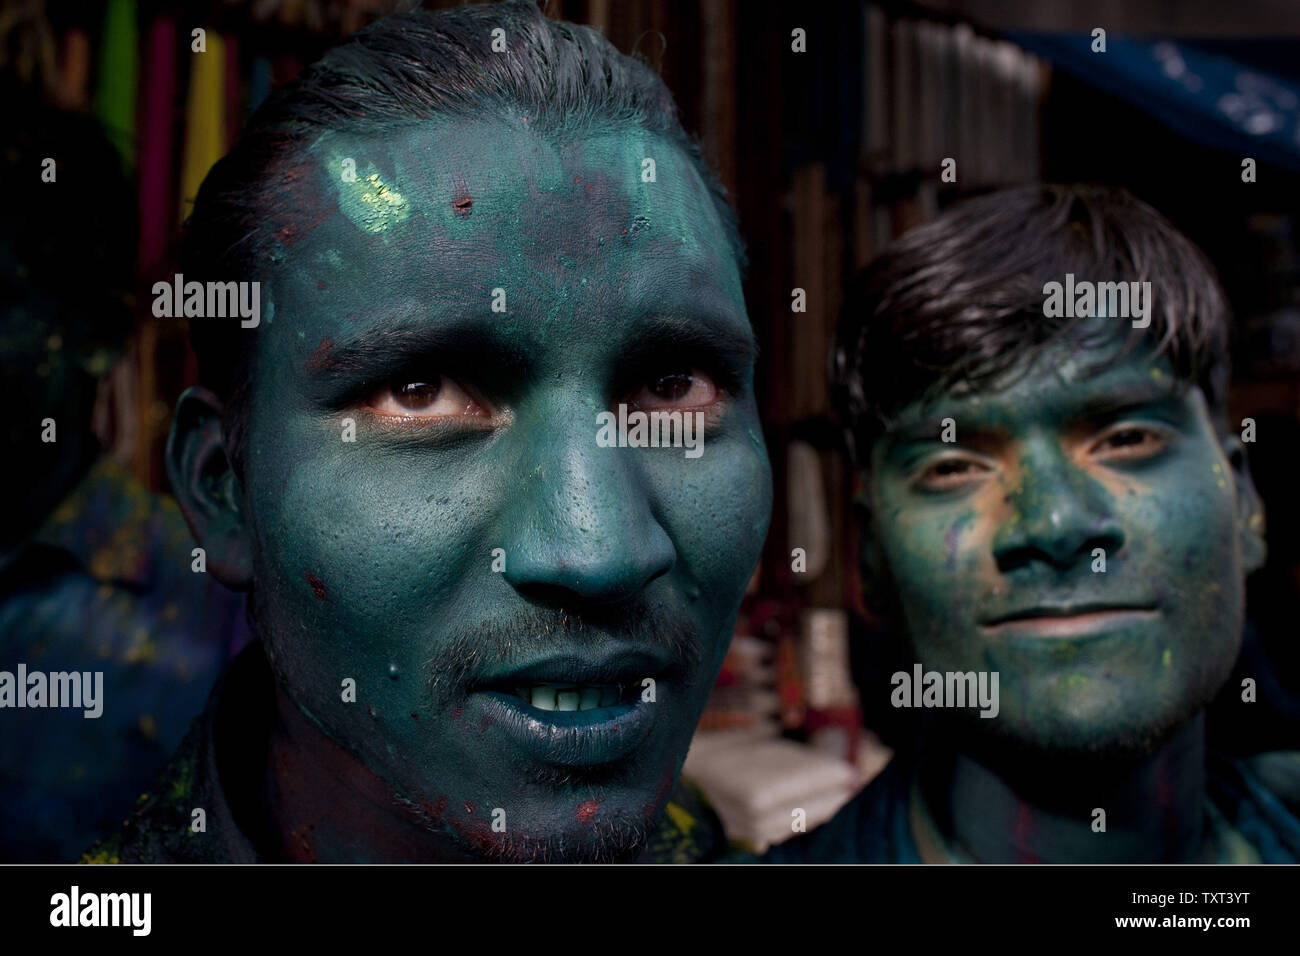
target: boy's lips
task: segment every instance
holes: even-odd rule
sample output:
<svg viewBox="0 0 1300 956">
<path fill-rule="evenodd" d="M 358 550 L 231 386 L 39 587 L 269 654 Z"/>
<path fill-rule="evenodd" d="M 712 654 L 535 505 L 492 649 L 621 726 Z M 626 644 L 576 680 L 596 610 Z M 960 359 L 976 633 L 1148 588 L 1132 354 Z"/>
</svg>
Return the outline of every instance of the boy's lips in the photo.
<svg viewBox="0 0 1300 956">
<path fill-rule="evenodd" d="M 1119 604 L 1090 603 L 1070 605 L 1041 605 L 1018 610 L 989 620 L 981 627 L 986 635 L 1016 634 L 1047 637 L 1071 637 L 1096 633 L 1154 618 L 1160 613 L 1154 604 Z"/>
</svg>

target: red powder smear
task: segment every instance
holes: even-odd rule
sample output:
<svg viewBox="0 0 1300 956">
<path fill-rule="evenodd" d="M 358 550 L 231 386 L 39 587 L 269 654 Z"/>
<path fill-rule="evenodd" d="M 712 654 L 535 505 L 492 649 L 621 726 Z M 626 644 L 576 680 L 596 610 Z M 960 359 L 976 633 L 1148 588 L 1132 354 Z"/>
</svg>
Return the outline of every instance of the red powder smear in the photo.
<svg viewBox="0 0 1300 956">
<path fill-rule="evenodd" d="M 418 713 L 416 712 L 411 712 L 411 718 L 418 721 L 419 717 Z"/>
<path fill-rule="evenodd" d="M 453 715 L 453 719 L 458 721 L 461 717 L 463 712 L 463 705 L 458 705 L 454 708 Z"/>
<path fill-rule="evenodd" d="M 292 245 L 294 241 L 294 228 L 286 226 L 280 229 L 278 233 L 278 237 L 282 244 L 287 245 Z"/>
<path fill-rule="evenodd" d="M 318 290 L 327 290 L 327 285 L 324 280 L 318 280 L 317 286 Z"/>
<path fill-rule="evenodd" d="M 1032 821 L 1032 811 L 1027 803 L 1020 803 L 1015 831 L 1018 850 L 1019 862 L 1034 864 L 1041 862 L 1033 853 L 1024 848 L 1029 842 L 1033 830 Z"/>
<path fill-rule="evenodd" d="M 323 601 L 327 599 L 327 593 L 323 582 L 309 571 L 305 576 L 307 582 L 310 586 L 316 598 Z"/>
<path fill-rule="evenodd" d="M 429 818 L 432 823 L 436 824 L 440 823 L 445 812 L 447 797 L 444 795 L 438 797 L 437 805 L 431 804 L 427 801 L 422 802 L 421 806 Z"/>
<path fill-rule="evenodd" d="M 580 823 L 587 824 L 593 819 L 599 808 L 599 801 L 595 800 L 589 800 L 579 805 L 577 809 L 577 818 Z"/>
<path fill-rule="evenodd" d="M 320 343 L 305 364 L 306 371 L 318 371 L 324 366 L 326 358 L 333 348 L 334 344 L 330 338 L 326 337 Z M 322 593 L 318 593 L 317 597 L 323 597 L 323 590 Z"/>
<path fill-rule="evenodd" d="M 501 834 L 494 832 L 485 821 L 474 826 L 468 835 L 469 840 L 482 852 L 489 853 L 494 850 L 501 838 Z"/>
<path fill-rule="evenodd" d="M 463 219 L 469 217 L 472 210 L 473 200 L 469 190 L 468 185 L 463 176 L 456 174 L 454 181 L 454 194 L 452 202 L 456 217 Z"/>
</svg>

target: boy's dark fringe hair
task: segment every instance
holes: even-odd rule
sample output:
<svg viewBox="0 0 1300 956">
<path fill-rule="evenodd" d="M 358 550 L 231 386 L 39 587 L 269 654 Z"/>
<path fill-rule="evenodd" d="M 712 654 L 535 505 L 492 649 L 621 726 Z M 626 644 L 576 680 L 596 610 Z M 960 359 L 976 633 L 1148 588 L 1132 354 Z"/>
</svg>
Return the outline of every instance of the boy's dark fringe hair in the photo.
<svg viewBox="0 0 1300 956">
<path fill-rule="evenodd" d="M 1004 383 L 1050 344 L 1065 338 L 1081 350 L 1100 349 L 1115 341 L 1117 327 L 1086 330 L 1073 318 L 1043 316 L 1044 284 L 1073 273 L 1078 281 L 1151 281 L 1152 299 L 1149 328 L 1130 329 L 1124 352 L 1145 344 L 1168 359 L 1181 382 L 1200 386 L 1217 427 L 1222 428 L 1228 371 L 1229 310 L 1212 266 L 1202 252 L 1157 212 L 1122 189 L 1097 185 L 1035 185 L 1000 190 L 959 204 L 895 241 L 857 276 L 850 286 L 829 357 L 832 400 L 859 466 L 867 465 L 873 441 L 891 428 L 891 417 L 911 402 L 958 387 L 981 391 Z M 1117 356 L 1106 350 L 1093 368 L 1098 372 Z"/>
<path fill-rule="evenodd" d="M 200 189 L 185 229 L 180 265 L 188 280 L 250 280 L 262 273 L 275 247 L 275 225 L 287 211 L 283 184 L 308 147 L 326 131 L 381 136 L 439 115 L 478 118 L 522 112 L 531 128 L 560 142 L 613 130 L 638 129 L 662 136 L 687 156 L 705 183 L 743 275 L 747 261 L 735 214 L 719 181 L 704 160 L 699 143 L 682 129 L 674 100 L 661 78 L 642 61 L 622 54 L 595 29 L 546 18 L 534 3 L 517 1 L 432 11 L 419 9 L 386 17 L 356 32 L 267 99 L 230 153 L 213 167 Z M 190 336 L 199 360 L 199 381 L 225 399 L 225 443 L 237 474 L 243 474 L 244 434 L 255 335 L 233 323 L 193 321 Z M 505 30 L 505 52 L 491 50 L 494 29 Z"/>
</svg>

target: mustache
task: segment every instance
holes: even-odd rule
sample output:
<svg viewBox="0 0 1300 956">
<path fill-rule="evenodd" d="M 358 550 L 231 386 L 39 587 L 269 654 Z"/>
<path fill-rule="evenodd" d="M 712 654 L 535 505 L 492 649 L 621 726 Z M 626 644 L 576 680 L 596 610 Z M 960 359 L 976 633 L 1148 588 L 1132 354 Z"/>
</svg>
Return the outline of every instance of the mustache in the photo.
<svg viewBox="0 0 1300 956">
<path fill-rule="evenodd" d="M 492 618 L 457 632 L 422 667 L 433 703 L 444 706 L 455 701 L 473 680 L 563 651 L 575 655 L 613 645 L 654 650 L 669 661 L 668 674 L 689 678 L 700 665 L 702 640 L 697 627 L 688 618 L 671 614 L 646 602 L 610 608 L 571 609 L 529 606 L 505 617 Z"/>
</svg>

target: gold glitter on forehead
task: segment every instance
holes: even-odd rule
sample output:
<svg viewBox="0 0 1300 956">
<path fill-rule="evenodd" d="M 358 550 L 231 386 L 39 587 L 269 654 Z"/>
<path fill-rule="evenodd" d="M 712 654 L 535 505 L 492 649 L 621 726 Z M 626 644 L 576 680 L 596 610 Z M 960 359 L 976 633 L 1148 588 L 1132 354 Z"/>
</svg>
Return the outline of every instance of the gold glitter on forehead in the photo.
<svg viewBox="0 0 1300 956">
<path fill-rule="evenodd" d="M 332 176 L 339 191 L 339 209 L 356 225 L 367 233 L 376 234 L 384 232 L 392 226 L 409 218 L 410 204 L 404 195 L 385 182 L 372 164 L 363 172 L 358 170 L 350 175 L 340 175 L 341 162 L 332 162 L 331 167 Z"/>
</svg>

